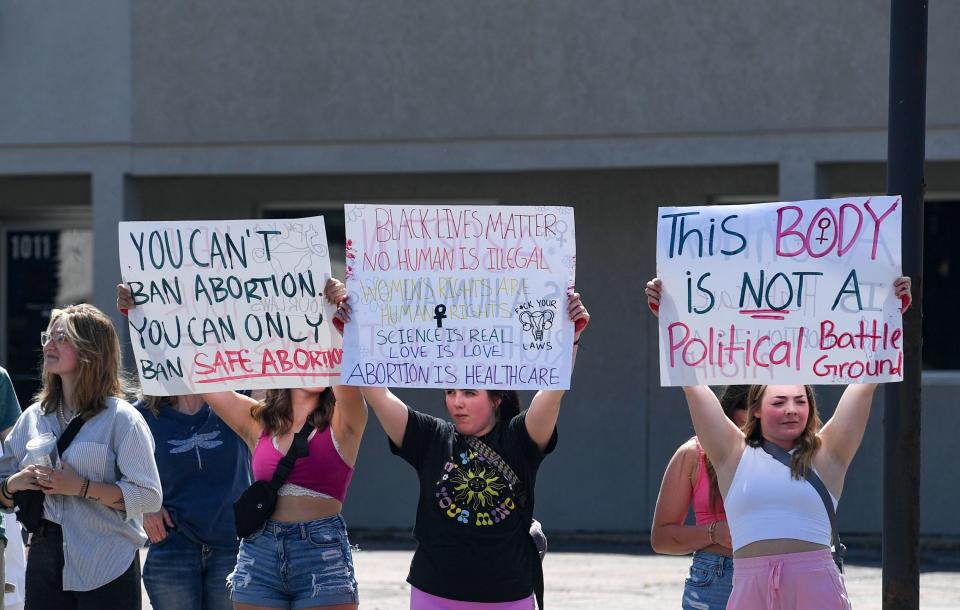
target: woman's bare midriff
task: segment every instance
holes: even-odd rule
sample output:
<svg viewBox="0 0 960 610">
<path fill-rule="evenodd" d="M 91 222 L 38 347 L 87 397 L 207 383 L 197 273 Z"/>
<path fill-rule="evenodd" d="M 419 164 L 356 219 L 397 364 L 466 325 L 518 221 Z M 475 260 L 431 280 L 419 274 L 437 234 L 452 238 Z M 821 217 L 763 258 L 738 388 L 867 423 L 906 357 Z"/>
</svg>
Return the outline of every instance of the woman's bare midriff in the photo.
<svg viewBox="0 0 960 610">
<path fill-rule="evenodd" d="M 712 544 L 699 550 L 701 552 L 708 552 L 718 554 L 727 557 L 732 557 L 732 551 L 729 547 L 725 547 L 721 545 L 717 544 Z"/>
<path fill-rule="evenodd" d="M 320 519 L 338 514 L 342 509 L 342 503 L 334 499 L 305 496 L 289 496 L 283 495 L 278 497 L 277 504 L 271 518 L 276 521 L 291 523 L 305 522 Z"/>
<path fill-rule="evenodd" d="M 795 539 L 771 539 L 758 541 L 747 545 L 735 551 L 733 557 L 738 559 L 784 554 L 796 553 L 813 551 L 830 548 L 824 545 Z"/>
</svg>

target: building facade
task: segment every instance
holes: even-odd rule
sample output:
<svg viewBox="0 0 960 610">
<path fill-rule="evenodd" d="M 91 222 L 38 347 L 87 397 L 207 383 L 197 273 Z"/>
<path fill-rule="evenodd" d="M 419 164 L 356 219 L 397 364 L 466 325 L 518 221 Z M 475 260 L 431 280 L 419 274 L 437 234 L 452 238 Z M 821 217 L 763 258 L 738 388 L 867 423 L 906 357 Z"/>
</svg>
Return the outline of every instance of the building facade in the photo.
<svg viewBox="0 0 960 610">
<path fill-rule="evenodd" d="M 0 364 L 11 370 L 24 403 L 35 388 L 39 351 L 35 341 L 52 306 L 87 299 L 111 313 L 118 274 L 117 223 L 124 220 L 188 220 L 325 215 L 332 246 L 343 241 L 343 204 L 354 202 L 460 202 L 573 205 L 577 215 L 578 286 L 594 317 L 562 410 L 559 448 L 540 471 L 538 516 L 554 531 L 647 533 L 663 470 L 673 452 L 693 431 L 679 390 L 658 387 L 656 321 L 646 312 L 643 283 L 655 274 L 656 207 L 804 199 L 885 192 L 889 3 L 879 0 L 667 4 L 632 0 L 529 2 L 289 2 L 279 3 L 102 1 L 91 3 L 3 3 L 0 7 L 0 227 Z M 960 420 L 956 390 L 960 389 L 960 331 L 951 314 L 960 275 L 960 257 L 950 245 L 951 228 L 960 223 L 960 37 L 960 4 L 931 3 L 928 53 L 925 358 L 923 401 L 922 535 L 960 537 L 952 507 L 960 503 L 949 450 Z M 372 418 L 344 513 L 354 528 L 412 528 L 417 480 L 409 467 L 389 454 L 384 434 Z M 867 436 L 848 476 L 838 518 L 843 532 L 875 534 L 881 530 L 882 397 L 879 392 Z M 440 393 L 410 391 L 402 396 L 417 408 L 440 414 Z M 826 417 L 833 411 L 838 388 L 823 387 L 819 394 Z"/>
</svg>

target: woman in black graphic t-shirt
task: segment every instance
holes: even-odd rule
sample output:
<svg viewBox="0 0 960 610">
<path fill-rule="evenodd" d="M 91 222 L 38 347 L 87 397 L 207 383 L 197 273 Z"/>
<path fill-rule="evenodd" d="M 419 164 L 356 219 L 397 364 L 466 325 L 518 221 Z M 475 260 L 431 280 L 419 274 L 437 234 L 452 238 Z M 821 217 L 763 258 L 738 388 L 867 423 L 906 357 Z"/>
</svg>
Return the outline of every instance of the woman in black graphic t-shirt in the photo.
<svg viewBox="0 0 960 610">
<path fill-rule="evenodd" d="M 542 599 L 542 573 L 537 549 L 529 533 L 533 515 L 536 474 L 543 457 L 552 451 L 557 441 L 556 423 L 564 390 L 538 391 L 529 408 L 521 412 L 516 391 L 469 389 L 445 389 L 445 403 L 452 423 L 411 409 L 386 388 L 362 388 L 363 395 L 388 435 L 392 451 L 416 468 L 421 485 L 414 533 L 418 542 L 407 581 L 412 585 L 410 610 L 456 609 L 467 610 L 482 602 L 485 610 L 532 610 L 535 590 Z M 574 360 L 580 337 L 590 317 L 576 292 L 568 299 L 568 314 L 575 325 Z M 342 283 L 328 292 L 329 300 L 339 303 L 337 316 L 346 322 L 350 315 Z"/>
</svg>

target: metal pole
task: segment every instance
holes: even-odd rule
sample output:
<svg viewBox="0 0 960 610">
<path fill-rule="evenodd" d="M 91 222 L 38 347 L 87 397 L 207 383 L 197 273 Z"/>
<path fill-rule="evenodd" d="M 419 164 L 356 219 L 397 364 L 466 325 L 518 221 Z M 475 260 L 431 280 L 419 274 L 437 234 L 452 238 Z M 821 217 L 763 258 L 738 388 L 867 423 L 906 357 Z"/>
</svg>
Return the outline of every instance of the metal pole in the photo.
<svg viewBox="0 0 960 610">
<path fill-rule="evenodd" d="M 927 22 L 927 0 L 891 0 L 891 26 L 887 193 L 902 196 L 903 214 L 903 271 L 913 279 L 913 306 L 904 317 L 904 381 L 898 384 L 887 384 L 884 391 L 883 508 L 882 585 L 884 610 L 915 609 L 919 607 L 919 564 L 921 375 L 923 266 L 923 221 Z"/>
</svg>

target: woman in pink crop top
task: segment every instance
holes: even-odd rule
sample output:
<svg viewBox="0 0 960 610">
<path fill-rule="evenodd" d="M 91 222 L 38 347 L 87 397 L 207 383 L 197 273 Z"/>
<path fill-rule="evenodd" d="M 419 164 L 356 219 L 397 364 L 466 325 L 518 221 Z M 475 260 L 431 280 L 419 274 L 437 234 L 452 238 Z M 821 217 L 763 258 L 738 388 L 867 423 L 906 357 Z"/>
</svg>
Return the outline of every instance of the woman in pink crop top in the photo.
<svg viewBox="0 0 960 610">
<path fill-rule="evenodd" d="M 242 540 L 235 569 L 228 579 L 236 609 L 244 610 L 265 607 L 275 607 L 357 609 L 358 591 L 346 529 L 340 511 L 351 478 L 367 416 L 366 406 L 358 389 L 343 385 L 325 388 L 300 388 L 268 391 L 262 403 L 235 392 L 205 393 L 204 397 L 220 416 L 249 446 L 253 455 L 253 473 L 256 480 L 271 480 L 279 460 L 290 448 L 294 436 L 309 418 L 315 429 L 309 439 L 309 455 L 299 458 L 279 493 L 274 512 L 261 530 Z"/>
<path fill-rule="evenodd" d="M 340 514 L 367 420 L 367 408 L 358 387 L 338 386 L 268 390 L 263 401 L 230 391 L 202 394 L 203 398 L 219 416 L 248 446 L 253 456 L 253 472 L 255 480 L 270 480 L 280 459 L 289 449 L 295 435 L 309 419 L 315 428 L 309 439 L 309 455 L 298 459 L 279 492 L 274 511 L 261 529 L 241 541 L 235 569 L 226 581 L 236 610 L 258 610 L 262 608 L 323 608 L 327 610 L 356 610 L 358 606 L 358 588 L 345 524 Z M 128 309 L 134 306 L 130 293 L 121 284 L 118 288 L 118 307 Z"/>
<path fill-rule="evenodd" d="M 732 588 L 733 573 L 731 540 L 716 475 L 697 438 L 693 437 L 679 447 L 666 468 L 656 506 L 651 532 L 651 545 L 657 553 L 677 555 L 694 553 L 688 577 L 685 582 L 682 600 L 682 609 L 711 610 L 724 610 Z M 749 385 L 728 386 L 719 399 L 725 415 L 739 427 L 743 426 L 747 418 L 746 397 Z M 692 503 L 696 525 L 683 524 Z"/>
<path fill-rule="evenodd" d="M 830 553 L 829 527 L 822 527 L 827 515 L 817 495 L 810 499 L 811 486 L 803 479 L 809 469 L 815 470 L 835 500 L 841 495 L 845 474 L 862 440 L 868 420 L 876 384 L 848 385 L 831 419 L 822 427 L 810 385 L 750 385 L 747 421 L 742 430 L 725 417 L 716 397 L 707 385 L 683 387 L 697 436 L 715 467 L 731 528 L 734 560 L 733 591 L 726 607 L 731 610 L 750 610 L 774 607 L 786 610 L 850 608 L 843 580 Z M 901 314 L 911 305 L 910 278 L 897 278 L 889 297 L 901 300 Z M 759 448 L 764 441 L 793 452 L 792 466 L 789 470 Z M 658 278 L 647 283 L 648 305 L 655 314 L 659 311 L 662 283 Z M 786 491 L 780 500 L 769 489 Z M 815 525 L 819 525 L 819 536 L 808 535 Z M 742 465 L 747 472 L 736 478 Z M 805 503 L 790 503 L 805 497 Z"/>
</svg>

